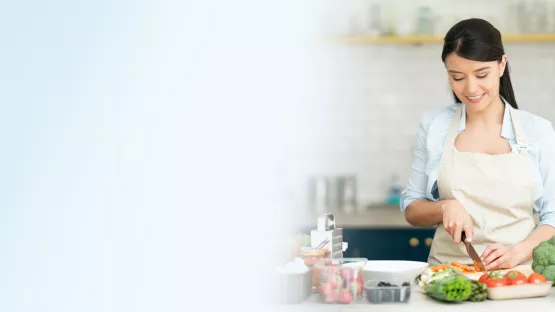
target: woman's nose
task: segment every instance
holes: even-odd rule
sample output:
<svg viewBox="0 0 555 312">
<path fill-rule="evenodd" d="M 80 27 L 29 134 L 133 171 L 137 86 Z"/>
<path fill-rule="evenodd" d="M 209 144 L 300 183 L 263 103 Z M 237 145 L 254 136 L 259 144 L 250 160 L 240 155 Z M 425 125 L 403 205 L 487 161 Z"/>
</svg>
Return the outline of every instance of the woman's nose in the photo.
<svg viewBox="0 0 555 312">
<path fill-rule="evenodd" d="M 476 93 L 478 90 L 478 83 L 476 79 L 472 78 L 469 78 L 465 81 L 467 81 L 466 86 L 466 93 L 469 95 L 475 95 L 475 91 Z"/>
</svg>

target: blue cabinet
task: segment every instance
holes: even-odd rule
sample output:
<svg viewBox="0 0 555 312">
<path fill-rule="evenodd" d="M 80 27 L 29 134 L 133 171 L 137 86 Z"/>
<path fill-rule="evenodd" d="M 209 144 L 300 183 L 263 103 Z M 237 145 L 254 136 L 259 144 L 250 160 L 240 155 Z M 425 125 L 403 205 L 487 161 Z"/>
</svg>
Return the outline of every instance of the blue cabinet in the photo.
<svg viewBox="0 0 555 312">
<path fill-rule="evenodd" d="M 343 241 L 348 242 L 348 248 L 343 257 L 363 257 L 372 260 L 401 260 L 422 261 L 427 262 L 431 244 L 435 230 L 434 228 L 343 228 Z"/>
</svg>

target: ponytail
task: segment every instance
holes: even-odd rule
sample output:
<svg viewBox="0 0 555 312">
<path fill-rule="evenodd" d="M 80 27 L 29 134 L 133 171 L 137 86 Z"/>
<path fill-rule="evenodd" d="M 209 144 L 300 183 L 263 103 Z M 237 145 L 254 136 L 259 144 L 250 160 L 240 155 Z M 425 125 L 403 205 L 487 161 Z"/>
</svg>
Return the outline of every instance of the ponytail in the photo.
<svg viewBox="0 0 555 312">
<path fill-rule="evenodd" d="M 518 109 L 518 107 L 511 82 L 509 72 L 509 65 L 507 61 L 505 70 L 503 74 L 500 78 L 500 82 L 499 91 L 500 96 L 506 100 L 513 108 Z"/>
</svg>

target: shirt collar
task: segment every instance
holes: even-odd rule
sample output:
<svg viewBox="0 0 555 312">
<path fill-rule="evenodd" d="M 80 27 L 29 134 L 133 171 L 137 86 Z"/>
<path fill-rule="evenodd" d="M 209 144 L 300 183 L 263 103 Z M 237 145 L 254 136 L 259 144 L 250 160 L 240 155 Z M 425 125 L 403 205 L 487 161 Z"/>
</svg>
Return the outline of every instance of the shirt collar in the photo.
<svg viewBox="0 0 555 312">
<path fill-rule="evenodd" d="M 509 105 L 506 100 L 502 98 L 505 105 L 502 127 L 501 136 L 507 139 L 514 139 L 515 135 L 511 115 L 511 111 Z M 466 127 L 466 115 L 464 103 L 459 105 L 463 105 L 461 115 L 460 121 L 459 122 L 458 133 L 462 132 Z"/>
</svg>

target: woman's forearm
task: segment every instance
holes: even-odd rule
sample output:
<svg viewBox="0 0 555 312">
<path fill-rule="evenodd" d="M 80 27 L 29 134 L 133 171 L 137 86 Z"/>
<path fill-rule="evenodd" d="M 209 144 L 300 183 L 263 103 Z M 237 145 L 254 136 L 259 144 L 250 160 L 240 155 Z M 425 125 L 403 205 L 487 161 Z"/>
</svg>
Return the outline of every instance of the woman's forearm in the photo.
<svg viewBox="0 0 555 312">
<path fill-rule="evenodd" d="M 408 206 L 405 212 L 405 218 L 409 224 L 413 226 L 420 227 L 424 227 L 435 226 L 443 221 L 443 216 L 442 205 L 447 201 L 437 201 L 437 202 L 425 200 L 415 200 Z"/>
<path fill-rule="evenodd" d="M 549 239 L 555 235 L 555 228 L 549 225 L 539 225 L 534 231 L 533 230 L 529 236 L 519 243 L 519 248 L 526 250 L 526 258 L 521 261 L 526 261 L 532 259 L 532 250 L 536 247 L 542 242 Z"/>
</svg>

